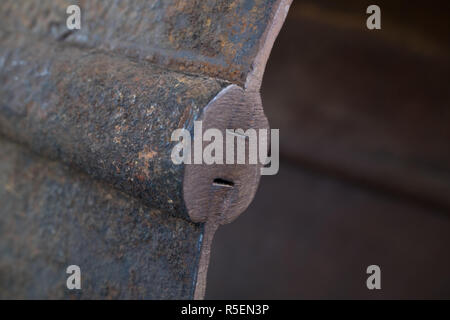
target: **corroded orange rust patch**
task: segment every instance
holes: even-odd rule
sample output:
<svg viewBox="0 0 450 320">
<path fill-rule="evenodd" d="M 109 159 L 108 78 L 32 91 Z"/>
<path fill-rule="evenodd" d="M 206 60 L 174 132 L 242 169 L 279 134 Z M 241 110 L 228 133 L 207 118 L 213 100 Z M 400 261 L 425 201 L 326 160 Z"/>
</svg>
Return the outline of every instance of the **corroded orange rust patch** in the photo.
<svg viewBox="0 0 450 320">
<path fill-rule="evenodd" d="M 153 159 L 154 156 L 157 155 L 157 152 L 152 150 L 150 147 L 146 146 L 142 149 L 144 150 L 138 153 L 138 157 L 139 159 L 148 161 L 152 159 Z"/>
</svg>

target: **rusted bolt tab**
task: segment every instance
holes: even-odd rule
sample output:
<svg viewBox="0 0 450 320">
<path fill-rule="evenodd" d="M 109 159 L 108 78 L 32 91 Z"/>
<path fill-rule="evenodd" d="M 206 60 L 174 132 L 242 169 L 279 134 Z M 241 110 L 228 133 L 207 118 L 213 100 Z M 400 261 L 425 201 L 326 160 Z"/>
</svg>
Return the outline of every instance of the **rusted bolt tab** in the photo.
<svg viewBox="0 0 450 320">
<path fill-rule="evenodd" d="M 246 164 L 193 164 L 186 165 L 183 189 L 185 201 L 192 221 L 203 222 L 213 218 L 217 224 L 228 223 L 235 219 L 250 203 L 256 191 L 259 181 L 261 164 L 249 164 L 247 156 Z M 220 130 L 224 136 L 228 133 L 227 129 L 241 129 L 245 131 L 252 128 L 261 129 L 268 129 L 268 123 L 261 106 L 258 94 L 248 94 L 237 86 L 231 85 L 220 92 L 205 109 L 202 118 L 203 131 L 213 128 Z"/>
<path fill-rule="evenodd" d="M 191 164 L 185 165 L 183 190 L 184 198 L 191 219 L 196 222 L 205 222 L 205 229 L 197 279 L 197 284 L 194 297 L 198 299 L 203 297 L 205 292 L 207 271 L 212 240 L 214 234 L 219 225 L 231 222 L 244 211 L 251 202 L 256 192 L 260 177 L 261 164 Z M 252 128 L 268 129 L 268 123 L 262 109 L 259 93 L 249 93 L 237 86 L 231 85 L 222 90 L 206 107 L 201 117 L 204 131 L 213 128 L 219 129 L 225 136 L 227 129 L 239 128 L 245 130 Z"/>
</svg>

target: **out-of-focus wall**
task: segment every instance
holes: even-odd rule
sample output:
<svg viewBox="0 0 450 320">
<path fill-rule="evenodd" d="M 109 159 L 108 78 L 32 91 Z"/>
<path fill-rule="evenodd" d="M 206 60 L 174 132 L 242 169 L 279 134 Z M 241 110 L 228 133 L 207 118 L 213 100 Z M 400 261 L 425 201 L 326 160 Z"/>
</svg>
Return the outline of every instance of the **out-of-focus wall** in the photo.
<svg viewBox="0 0 450 320">
<path fill-rule="evenodd" d="M 279 175 L 263 177 L 255 200 L 247 211 L 233 223 L 218 230 L 213 246 L 206 298 L 450 298 L 450 144 L 450 33 L 448 21 L 450 5 L 445 1 L 295 1 L 277 41 L 268 64 L 262 90 L 264 108 L 272 127 L 280 129 L 281 161 Z M 380 265 L 382 274 L 382 290 L 370 292 L 366 287 L 366 267 L 372 264 Z M 367 30 L 365 9 L 372 3 L 381 7 L 381 30 Z"/>
</svg>

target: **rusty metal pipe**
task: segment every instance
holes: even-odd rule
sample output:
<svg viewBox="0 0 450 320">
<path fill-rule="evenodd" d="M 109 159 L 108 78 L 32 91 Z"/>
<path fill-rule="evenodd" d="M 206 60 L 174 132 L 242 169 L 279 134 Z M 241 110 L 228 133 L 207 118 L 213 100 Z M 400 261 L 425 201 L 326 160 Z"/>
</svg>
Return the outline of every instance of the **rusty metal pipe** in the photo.
<svg viewBox="0 0 450 320">
<path fill-rule="evenodd" d="M 251 202 L 259 182 L 260 165 L 238 165 L 174 164 L 170 156 L 175 143 L 169 139 L 173 131 L 182 128 L 192 132 L 195 120 L 203 120 L 203 131 L 215 127 L 225 135 L 225 129 L 268 128 L 259 93 L 264 68 L 273 43 L 287 13 L 291 0 L 256 0 L 251 3 L 235 0 L 217 2 L 170 0 L 164 2 L 136 0 L 118 3 L 98 0 L 77 2 L 84 12 L 82 30 L 68 33 L 65 26 L 67 0 L 13 1 L 5 0 L 0 11 L 0 130 L 3 162 L 0 169 L 0 198 L 9 209 L 1 215 L 1 226 L 10 225 L 1 235 L 0 258 L 13 257 L 2 265 L 9 274 L 11 262 L 19 266 L 17 274 L 46 269 L 47 277 L 25 285 L 15 278 L 8 284 L 17 294 L 0 294 L 4 297 L 56 297 L 54 289 L 61 285 L 60 275 L 47 270 L 56 270 L 68 260 L 81 259 L 94 277 L 89 281 L 91 288 L 77 297 L 155 298 L 162 287 L 161 297 L 203 298 L 211 241 L 217 226 L 234 220 Z M 98 273 L 98 267 L 110 263 L 112 268 L 108 279 Z M 55 236 L 52 240 L 40 235 L 49 221 Z M 142 286 L 127 286 L 127 281 L 136 275 L 141 276 Z M 118 251 L 108 241 L 110 232 L 117 236 L 117 244 L 125 247 Z M 61 249 L 57 244 L 68 241 L 57 262 L 53 255 Z M 139 220 L 144 213 L 146 218 L 135 226 L 129 221 L 128 214 Z M 43 281 L 49 281 L 54 285 L 36 294 Z M 14 230 L 27 230 L 30 237 L 16 237 Z M 152 234 L 152 249 L 157 242 L 157 249 L 148 251 L 148 233 Z M 46 249 L 37 255 L 29 242 Z M 118 232 L 123 223 L 134 235 Z M 55 190 L 62 196 L 51 201 L 50 193 Z M 99 281 L 105 281 L 108 286 L 99 288 Z M 71 214 L 78 217 L 80 224 L 73 221 Z M 152 289 L 154 279 L 161 282 Z M 142 278 L 147 267 L 150 275 Z M 82 232 L 74 236 L 72 228 Z M 0 278 L 0 289 L 5 286 Z M 18 199 L 24 199 L 24 208 Z M 146 246 L 137 245 L 141 240 Z M 89 246 L 83 251 L 82 244 Z"/>
</svg>

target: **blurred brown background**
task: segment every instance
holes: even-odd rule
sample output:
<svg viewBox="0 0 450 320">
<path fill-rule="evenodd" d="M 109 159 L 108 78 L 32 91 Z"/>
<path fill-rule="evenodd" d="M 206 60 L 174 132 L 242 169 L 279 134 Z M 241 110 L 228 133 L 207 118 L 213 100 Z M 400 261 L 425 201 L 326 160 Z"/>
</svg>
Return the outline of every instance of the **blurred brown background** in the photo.
<svg viewBox="0 0 450 320">
<path fill-rule="evenodd" d="M 450 5 L 448 1 L 352 1 L 295 1 L 272 52 L 267 68 L 262 90 L 264 107 L 272 128 L 280 128 L 280 170 L 277 176 L 264 176 L 255 200 L 244 214 L 233 223 L 218 230 L 213 245 L 206 299 L 233 298 L 242 299 L 360 298 L 450 298 L 450 36 L 449 21 Z M 372 264 L 381 266 L 381 290 L 368 290 L 366 286 L 366 267 Z M 367 30 L 366 25 L 366 9 L 372 3 L 381 7 L 381 30 Z"/>
</svg>

